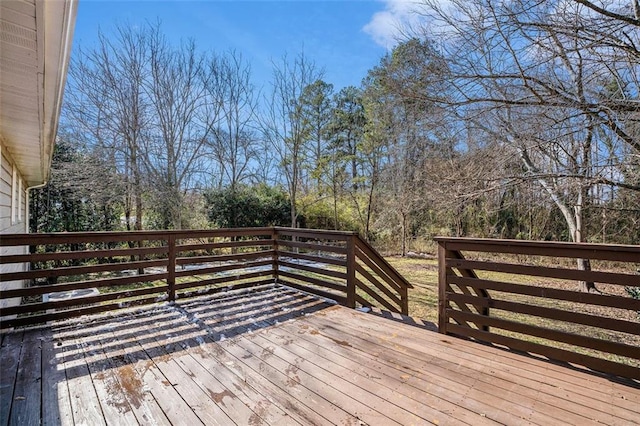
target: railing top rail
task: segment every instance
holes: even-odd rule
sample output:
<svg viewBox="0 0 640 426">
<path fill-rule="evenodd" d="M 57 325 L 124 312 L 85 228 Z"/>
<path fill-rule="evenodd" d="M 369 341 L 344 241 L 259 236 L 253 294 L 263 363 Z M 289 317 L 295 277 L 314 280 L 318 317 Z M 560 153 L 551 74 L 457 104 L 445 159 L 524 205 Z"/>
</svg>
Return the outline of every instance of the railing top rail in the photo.
<svg viewBox="0 0 640 426">
<path fill-rule="evenodd" d="M 640 262 L 640 245 L 625 245 L 590 243 L 580 243 L 549 241 L 538 241 L 457 237 L 435 237 L 434 241 L 450 250 L 462 250 L 479 252 L 500 253 L 523 254 L 549 256 L 574 258 L 579 257 L 594 259 L 635 262 Z"/>
<path fill-rule="evenodd" d="M 275 229 L 271 227 L 256 227 L 254 228 L 230 228 L 210 229 L 188 230 L 154 230 L 132 231 L 101 231 L 79 232 L 40 233 L 14 234 L 2 234 L 0 237 L 0 246 L 30 245 L 37 244 L 52 244 L 68 242 L 76 242 L 113 241 L 120 240 L 122 241 L 150 239 L 162 239 L 171 235 L 178 239 L 183 238 L 213 237 L 220 236 L 255 235 L 268 235 Z"/>
<path fill-rule="evenodd" d="M 184 230 L 153 230 L 131 231 L 101 231 L 79 232 L 37 233 L 4 234 L 0 236 L 0 246 L 30 245 L 37 244 L 54 244 L 62 242 L 91 241 L 97 240 L 101 241 L 116 240 L 123 240 L 160 239 L 172 235 L 178 238 L 191 238 L 217 236 L 254 235 L 267 235 L 273 232 L 278 232 L 315 234 L 322 237 L 342 237 L 356 235 L 353 231 L 344 231 L 313 229 L 278 227 L 254 227 L 252 228 L 231 228 Z"/>
<path fill-rule="evenodd" d="M 357 235 L 357 233 L 352 231 L 327 230 L 323 229 L 294 228 L 289 227 L 273 227 L 272 229 L 277 232 L 298 233 L 311 233 L 320 235 L 324 237 L 338 236 L 342 237 L 347 236 Z"/>
<path fill-rule="evenodd" d="M 524 247 L 553 247 L 560 246 L 564 248 L 573 248 L 589 250 L 598 249 L 622 251 L 628 251 L 640 253 L 640 245 L 605 244 L 601 243 L 580 243 L 557 241 L 523 240 L 509 239 L 476 238 L 470 237 L 446 237 L 436 236 L 433 240 L 437 242 L 454 243 L 471 243 L 477 245 L 488 245 L 501 246 L 508 245 Z"/>
</svg>

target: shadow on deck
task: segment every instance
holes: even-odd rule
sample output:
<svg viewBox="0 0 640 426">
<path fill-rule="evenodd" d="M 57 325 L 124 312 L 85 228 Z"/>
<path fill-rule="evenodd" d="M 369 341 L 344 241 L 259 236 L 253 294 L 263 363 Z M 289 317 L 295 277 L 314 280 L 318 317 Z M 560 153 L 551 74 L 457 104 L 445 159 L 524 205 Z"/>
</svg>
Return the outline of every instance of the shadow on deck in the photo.
<svg viewBox="0 0 640 426">
<path fill-rule="evenodd" d="M 176 303 L 55 323 L 45 328 L 9 333 L 2 337 L 0 389 L 0 424 L 115 424 L 343 424 L 582 424 L 635 424 L 640 418 L 640 388 L 634 383 L 618 383 L 605 376 L 586 373 L 500 349 L 434 333 L 427 324 L 378 311 L 372 315 L 341 307 L 286 287 L 269 285 L 182 300 Z"/>
</svg>

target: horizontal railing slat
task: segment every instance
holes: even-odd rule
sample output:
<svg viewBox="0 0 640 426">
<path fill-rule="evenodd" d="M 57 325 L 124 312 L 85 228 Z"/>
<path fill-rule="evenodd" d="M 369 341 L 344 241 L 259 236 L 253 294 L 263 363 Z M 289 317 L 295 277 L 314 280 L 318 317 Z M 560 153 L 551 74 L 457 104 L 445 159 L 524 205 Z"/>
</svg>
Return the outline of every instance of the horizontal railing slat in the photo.
<svg viewBox="0 0 640 426">
<path fill-rule="evenodd" d="M 346 254 L 347 252 L 345 247 L 336 246 L 332 245 L 324 245 L 315 243 L 301 242 L 297 241 L 277 240 L 277 244 L 283 246 L 295 248 L 299 248 L 312 250 L 328 252 L 340 254 Z"/>
<path fill-rule="evenodd" d="M 247 289 L 255 287 L 264 285 L 273 284 L 273 279 L 264 279 L 262 280 L 252 281 L 248 282 L 231 284 L 222 286 L 206 288 L 201 288 L 197 290 L 190 290 L 182 291 L 177 294 L 181 299 L 207 295 L 217 294 L 223 292 L 243 289 Z"/>
<path fill-rule="evenodd" d="M 327 257 L 315 256 L 299 253 L 286 251 L 282 250 L 277 251 L 278 256 L 285 257 L 290 257 L 290 258 L 306 260 L 314 262 L 334 265 L 346 267 L 346 263 L 347 263 L 345 259 Z"/>
<path fill-rule="evenodd" d="M 273 250 L 263 250 L 258 252 L 221 255 L 202 256 L 184 257 L 180 257 L 176 259 L 176 265 L 194 264 L 203 263 L 234 261 L 242 261 L 258 259 L 273 255 Z"/>
<path fill-rule="evenodd" d="M 87 315 L 107 312 L 125 308 L 147 305 L 158 302 L 155 296 L 150 298 L 138 299 L 128 302 L 124 305 L 117 303 L 89 307 L 77 309 L 59 311 L 45 314 L 3 320 L 1 325 L 3 329 L 38 324 L 56 320 L 67 319 Z"/>
<path fill-rule="evenodd" d="M 324 275 L 346 280 L 347 276 L 345 272 L 326 269 L 304 265 L 286 261 L 278 260 L 278 265 L 291 268 L 305 271 L 318 274 Z M 281 272 L 281 270 L 278 271 Z"/>
<path fill-rule="evenodd" d="M 268 276 L 271 276 L 272 272 L 270 271 L 259 271 L 247 273 L 236 275 L 219 277 L 207 279 L 199 279 L 195 281 L 191 281 L 177 284 L 175 286 L 176 290 L 181 290 L 189 288 L 205 287 L 206 286 L 220 284 L 237 281 Z"/>
<path fill-rule="evenodd" d="M 272 265 L 273 262 L 271 258 L 267 260 L 263 260 L 251 262 L 237 263 L 229 265 L 225 265 L 221 266 L 189 269 L 181 271 L 176 271 L 175 274 L 176 277 L 180 277 L 194 275 L 199 275 L 212 274 L 234 270 L 240 270 L 268 265 Z"/>
<path fill-rule="evenodd" d="M 160 230 L 144 231 L 103 231 L 81 232 L 47 233 L 21 234 L 3 234 L 0 240 L 0 246 L 58 245 L 63 244 L 109 242 L 123 242 L 148 240 L 152 241 L 167 240 L 170 235 L 179 240 L 205 238 L 217 238 L 251 236 L 255 237 L 260 236 L 271 237 L 274 228 L 268 227 L 260 228 L 232 228 L 209 230 Z"/>
<path fill-rule="evenodd" d="M 456 310 L 450 310 L 448 314 L 450 318 L 465 321 L 471 321 L 475 323 L 523 334 L 564 343 L 572 345 L 610 353 L 636 359 L 640 359 L 640 347 L 571 333 L 527 324 L 495 317 L 491 317 L 478 314 L 464 312 Z"/>
<path fill-rule="evenodd" d="M 176 240 L 191 240 L 201 238 L 224 238 L 247 237 L 257 237 L 261 236 L 269 238 L 274 230 L 269 227 L 257 227 L 255 228 L 224 228 L 208 230 L 178 230 L 160 231 L 166 235 L 173 235 Z"/>
<path fill-rule="evenodd" d="M 462 303 L 473 304 L 477 306 L 484 306 L 515 313 L 531 315 L 539 317 L 589 326 L 632 334 L 640 335 L 640 323 L 618 319 L 599 316 L 564 310 L 502 300 L 498 299 L 494 297 L 490 299 L 456 293 L 447 293 L 447 299 L 457 303 Z"/>
<path fill-rule="evenodd" d="M 278 283 L 295 289 L 309 293 L 328 299 L 333 300 L 342 305 L 346 305 L 346 297 L 340 295 L 336 293 L 329 292 L 321 290 L 311 287 L 303 285 L 298 284 L 291 281 L 279 279 Z"/>
<path fill-rule="evenodd" d="M 5 290 L 0 292 L 0 299 L 6 299 L 18 297 L 40 296 L 49 293 L 53 293 L 91 288 L 98 288 L 110 286 L 118 286 L 143 283 L 161 280 L 166 280 L 168 273 L 156 273 L 154 274 L 145 274 L 113 278 L 104 278 L 87 281 L 81 281 L 66 283 L 30 287 Z"/>
<path fill-rule="evenodd" d="M 0 239 L 0 246 L 6 247 L 11 246 L 50 245 L 72 244 L 130 242 L 147 241 L 165 241 L 166 238 L 164 234 L 154 231 L 136 231 L 134 232 L 107 232 L 85 233 L 67 233 L 45 234 L 19 234 L 3 235 Z"/>
<path fill-rule="evenodd" d="M 354 235 L 354 232 L 341 231 L 314 229 L 301 229 L 291 228 L 275 227 L 275 231 L 280 235 L 293 236 L 303 238 L 331 240 L 346 241 L 349 236 Z"/>
<path fill-rule="evenodd" d="M 26 304 L 4 308 L 0 309 L 0 316 L 18 315 L 30 312 L 62 308 L 79 305 L 101 303 L 106 301 L 117 300 L 145 295 L 160 293 L 166 293 L 168 288 L 167 285 L 153 287 L 148 287 L 140 289 L 135 289 L 110 293 L 106 293 L 98 295 L 65 300 Z"/>
<path fill-rule="evenodd" d="M 640 310 L 640 300 L 627 297 L 591 293 L 524 285 L 489 280 L 452 276 L 448 276 L 449 282 L 453 284 L 469 285 L 481 288 L 509 293 L 533 296 L 559 300 L 602 306 L 631 310 Z"/>
<path fill-rule="evenodd" d="M 111 272 L 127 270 L 134 270 L 153 267 L 167 266 L 167 259 L 161 259 L 159 260 L 137 261 L 130 262 L 100 264 L 88 266 L 82 266 L 66 267 L 47 269 L 43 269 L 21 272 L 14 272 L 2 274 L 2 282 L 51 277 L 72 276 L 100 272 Z"/>
<path fill-rule="evenodd" d="M 329 281 L 316 278 L 293 273 L 288 271 L 279 271 L 279 275 L 292 279 L 296 279 L 302 281 L 322 287 L 346 293 L 347 286 L 344 284 Z"/>
<path fill-rule="evenodd" d="M 75 260 L 97 258 L 140 256 L 155 254 L 166 254 L 168 251 L 168 247 L 163 246 L 159 247 L 127 248 L 95 250 L 89 250 L 65 252 L 39 253 L 0 256 L 0 264 L 40 262 L 47 261 Z"/>
<path fill-rule="evenodd" d="M 261 239 L 259 240 L 231 241 L 208 243 L 186 244 L 177 245 L 176 248 L 177 253 L 180 253 L 188 251 L 207 250 L 211 250 L 227 248 L 257 247 L 266 246 L 271 246 L 275 240 L 271 239 Z"/>
<path fill-rule="evenodd" d="M 620 273 L 593 271 L 587 271 L 572 269 L 549 267 L 492 262 L 454 259 L 446 259 L 446 267 L 478 270 L 523 275 L 535 276 L 549 278 L 588 281 L 594 281 L 600 283 L 605 283 L 629 286 L 640 286 L 640 275 Z"/>
</svg>

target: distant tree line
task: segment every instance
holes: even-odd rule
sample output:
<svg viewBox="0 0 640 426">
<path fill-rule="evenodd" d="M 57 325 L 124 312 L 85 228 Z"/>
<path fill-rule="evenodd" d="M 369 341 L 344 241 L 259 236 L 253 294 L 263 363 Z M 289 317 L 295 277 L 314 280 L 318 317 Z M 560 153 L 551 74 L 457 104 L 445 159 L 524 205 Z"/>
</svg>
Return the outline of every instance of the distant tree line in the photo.
<svg viewBox="0 0 640 426">
<path fill-rule="evenodd" d="M 34 192 L 31 209 L 33 231 L 112 229 L 166 229 L 278 225 L 356 230 L 370 240 L 404 254 L 435 235 L 469 236 L 640 244 L 640 144 L 638 120 L 640 21 L 635 1 L 605 8 L 588 1 L 504 2 L 423 0 L 421 12 L 429 26 L 411 29 L 410 36 L 382 58 L 357 87 L 335 89 L 304 53 L 274 61 L 271 86 L 258 89 L 252 82 L 250 65 L 238 52 L 201 53 L 191 41 L 175 47 L 166 41 L 158 24 L 138 29 L 119 27 L 115 38 L 100 37 L 97 45 L 79 52 L 72 62 L 50 185 Z"/>
</svg>

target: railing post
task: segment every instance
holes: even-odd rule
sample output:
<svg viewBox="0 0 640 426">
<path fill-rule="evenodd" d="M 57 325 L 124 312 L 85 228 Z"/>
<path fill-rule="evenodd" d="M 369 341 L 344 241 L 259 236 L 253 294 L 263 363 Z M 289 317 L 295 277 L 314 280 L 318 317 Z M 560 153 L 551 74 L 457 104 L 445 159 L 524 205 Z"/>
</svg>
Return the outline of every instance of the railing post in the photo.
<svg viewBox="0 0 640 426">
<path fill-rule="evenodd" d="M 170 234 L 167 241 L 168 245 L 167 281 L 168 287 L 168 300 L 171 302 L 175 301 L 176 295 L 175 286 L 176 254 L 176 239 L 174 234 Z"/>
<path fill-rule="evenodd" d="M 409 314 L 408 299 L 408 290 L 406 286 L 402 284 L 400 284 L 400 288 L 399 292 L 401 299 L 401 313 L 408 316 Z"/>
<path fill-rule="evenodd" d="M 347 237 L 347 260 L 346 264 L 347 274 L 346 282 L 347 286 L 347 307 L 352 308 L 356 308 L 356 292 L 355 271 L 356 267 L 355 250 L 355 240 L 358 236 L 354 234 Z"/>
<path fill-rule="evenodd" d="M 273 240 L 272 247 L 273 252 L 272 257 L 273 261 L 272 265 L 273 279 L 276 284 L 279 278 L 278 273 L 279 267 L 278 262 L 279 258 L 278 249 L 278 233 L 277 229 L 273 228 L 271 236 Z"/>
<path fill-rule="evenodd" d="M 448 322 L 447 313 L 447 309 L 448 303 L 446 299 L 447 280 L 446 263 L 446 247 L 444 242 L 438 242 L 438 332 L 445 334 L 447 333 L 446 326 Z"/>
</svg>

